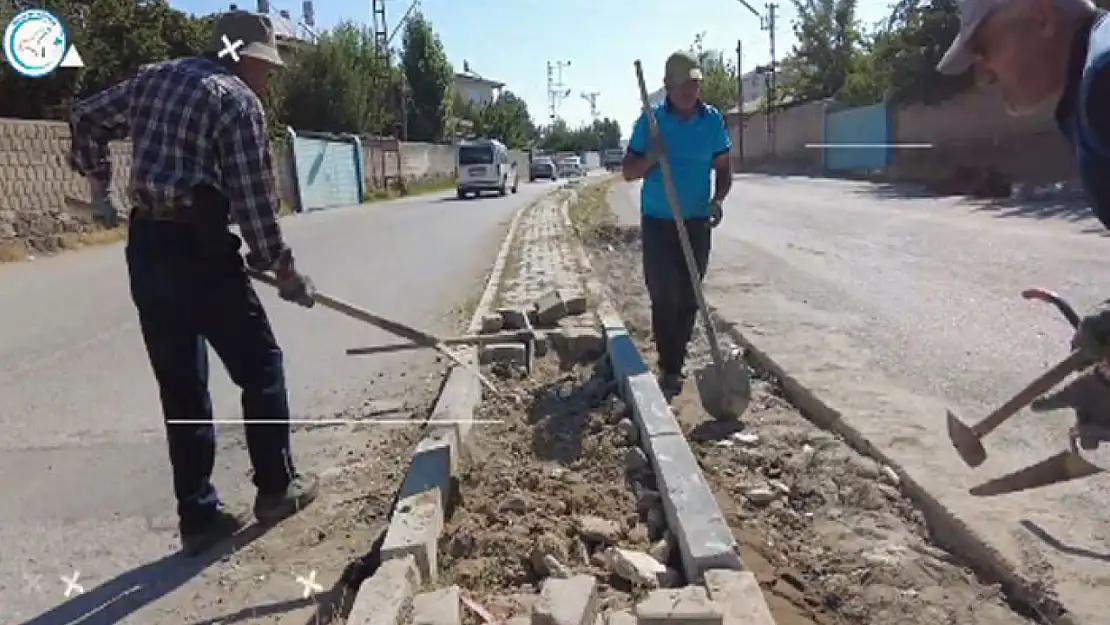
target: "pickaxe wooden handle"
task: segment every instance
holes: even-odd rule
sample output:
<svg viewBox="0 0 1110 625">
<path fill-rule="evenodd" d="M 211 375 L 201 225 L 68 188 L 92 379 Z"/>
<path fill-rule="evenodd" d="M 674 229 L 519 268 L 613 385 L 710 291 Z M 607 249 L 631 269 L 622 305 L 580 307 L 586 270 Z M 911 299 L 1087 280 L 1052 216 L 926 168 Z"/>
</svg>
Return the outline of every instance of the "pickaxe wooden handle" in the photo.
<svg viewBox="0 0 1110 625">
<path fill-rule="evenodd" d="M 317 292 L 314 300 L 321 305 L 349 317 L 363 322 L 410 341 L 419 345 L 435 349 L 454 363 L 474 374 L 484 386 L 496 395 L 501 396 L 500 392 L 476 366 L 465 362 L 449 349 L 435 336 L 398 322 L 379 316 L 359 307 L 323 293 Z M 279 284 L 274 277 L 252 269 L 247 269 L 248 275 L 258 281 L 277 288 Z"/>
<path fill-rule="evenodd" d="M 1083 367 L 1088 362 L 1088 356 L 1080 350 L 1076 350 L 1030 383 L 1001 406 L 970 428 L 976 437 L 981 438 L 992 432 L 1007 420 L 1038 397 L 1046 393 L 1069 376 Z"/>
</svg>

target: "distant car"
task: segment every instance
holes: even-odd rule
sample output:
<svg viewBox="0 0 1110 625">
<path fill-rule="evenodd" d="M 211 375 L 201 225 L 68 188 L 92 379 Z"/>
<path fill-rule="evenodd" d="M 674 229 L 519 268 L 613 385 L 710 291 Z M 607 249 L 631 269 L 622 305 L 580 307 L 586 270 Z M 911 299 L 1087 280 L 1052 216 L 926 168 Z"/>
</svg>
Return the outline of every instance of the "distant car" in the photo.
<svg viewBox="0 0 1110 625">
<path fill-rule="evenodd" d="M 546 157 L 536 157 L 530 165 L 529 181 L 533 182 L 538 179 L 548 179 L 554 181 L 558 179 L 559 173 L 553 160 Z"/>
<path fill-rule="evenodd" d="M 584 172 L 580 158 L 576 156 L 564 158 L 559 165 L 559 173 L 563 176 L 580 176 L 584 175 Z"/>
<path fill-rule="evenodd" d="M 606 149 L 602 155 L 602 166 L 608 171 L 616 171 L 620 169 L 624 154 L 624 151 L 620 149 Z"/>
</svg>

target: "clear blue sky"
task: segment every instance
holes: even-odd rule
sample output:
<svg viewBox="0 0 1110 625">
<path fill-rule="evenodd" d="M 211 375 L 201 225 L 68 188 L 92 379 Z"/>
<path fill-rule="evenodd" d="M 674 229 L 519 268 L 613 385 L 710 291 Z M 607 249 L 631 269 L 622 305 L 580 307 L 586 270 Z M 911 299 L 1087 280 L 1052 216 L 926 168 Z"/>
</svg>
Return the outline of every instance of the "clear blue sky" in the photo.
<svg viewBox="0 0 1110 625">
<path fill-rule="evenodd" d="M 420 0 L 419 6 L 441 38 L 451 61 L 459 72 L 465 59 L 478 74 L 506 83 L 508 89 L 524 99 L 537 123 L 547 123 L 546 62 L 570 61 L 571 65 L 563 71 L 563 83 L 573 91 L 561 104 L 558 113 L 573 126 L 589 120 L 589 105 L 579 94 L 598 91 L 599 114 L 617 119 L 626 136 L 640 108 L 632 61 L 642 59 L 649 92 L 661 86 L 663 61 L 670 52 L 689 47 L 697 33 L 706 32 L 706 47 L 722 49 L 734 57 L 737 39 L 744 40 L 744 71 L 768 61 L 768 33 L 760 30 L 759 20 L 736 0 L 476 0 Z M 327 29 L 343 19 L 370 24 L 372 4 L 368 1 L 316 0 L 317 27 Z M 794 14 L 790 1 L 780 4 L 776 43 L 782 57 L 794 44 L 791 26 Z M 228 0 L 170 0 L 177 9 L 200 14 L 226 10 Z M 860 0 L 859 19 L 867 26 L 886 16 L 889 0 Z M 386 0 L 386 18 L 391 31 L 408 8 L 411 0 Z M 271 0 L 272 10 L 287 9 L 294 17 L 301 14 L 301 0 Z M 241 9 L 255 9 L 255 0 L 238 0 Z M 750 1 L 757 10 L 764 11 L 763 0 Z"/>
</svg>

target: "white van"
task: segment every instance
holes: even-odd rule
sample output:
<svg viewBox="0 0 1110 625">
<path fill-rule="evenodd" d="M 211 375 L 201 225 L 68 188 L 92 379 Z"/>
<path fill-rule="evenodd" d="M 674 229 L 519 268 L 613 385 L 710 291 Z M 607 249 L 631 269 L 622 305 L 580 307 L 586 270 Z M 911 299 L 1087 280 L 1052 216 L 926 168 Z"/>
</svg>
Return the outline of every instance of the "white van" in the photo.
<svg viewBox="0 0 1110 625">
<path fill-rule="evenodd" d="M 457 146 L 456 157 L 457 185 L 457 198 L 463 199 L 471 195 L 478 197 L 482 191 L 495 191 L 503 197 L 510 191 L 515 194 L 518 190 L 518 174 L 516 164 L 511 161 L 508 150 L 501 142 L 491 139 L 461 141 Z"/>
</svg>

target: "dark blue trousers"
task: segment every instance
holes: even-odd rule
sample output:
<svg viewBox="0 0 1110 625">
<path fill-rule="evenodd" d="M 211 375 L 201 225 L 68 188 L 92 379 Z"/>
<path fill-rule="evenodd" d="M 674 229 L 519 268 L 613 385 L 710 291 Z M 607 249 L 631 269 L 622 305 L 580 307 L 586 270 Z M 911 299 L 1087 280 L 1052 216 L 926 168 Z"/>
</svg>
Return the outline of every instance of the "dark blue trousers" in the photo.
<svg viewBox="0 0 1110 625">
<path fill-rule="evenodd" d="M 644 216 L 641 221 L 642 260 L 646 286 L 651 304 L 651 327 L 662 374 L 682 375 L 688 347 L 697 318 L 698 306 L 689 275 L 675 222 L 669 218 L 664 219 Z M 711 227 L 708 219 L 688 219 L 684 223 L 692 247 L 696 272 L 700 281 L 706 274 L 711 248 Z"/>
<path fill-rule="evenodd" d="M 126 252 L 132 298 L 138 312 L 143 338 L 159 388 L 166 427 L 175 494 L 183 532 L 205 523 L 219 502 L 211 479 L 217 449 L 208 381 L 209 369 L 206 344 L 210 344 L 225 366 L 230 378 L 240 387 L 247 448 L 254 472 L 253 481 L 261 493 L 283 492 L 294 474 L 290 450 L 289 408 L 281 352 L 260 301 L 250 281 L 238 250 L 240 240 L 226 231 L 215 237 L 201 234 L 192 224 L 132 218 Z M 200 421 L 194 424 L 176 424 L 175 420 Z"/>
</svg>

